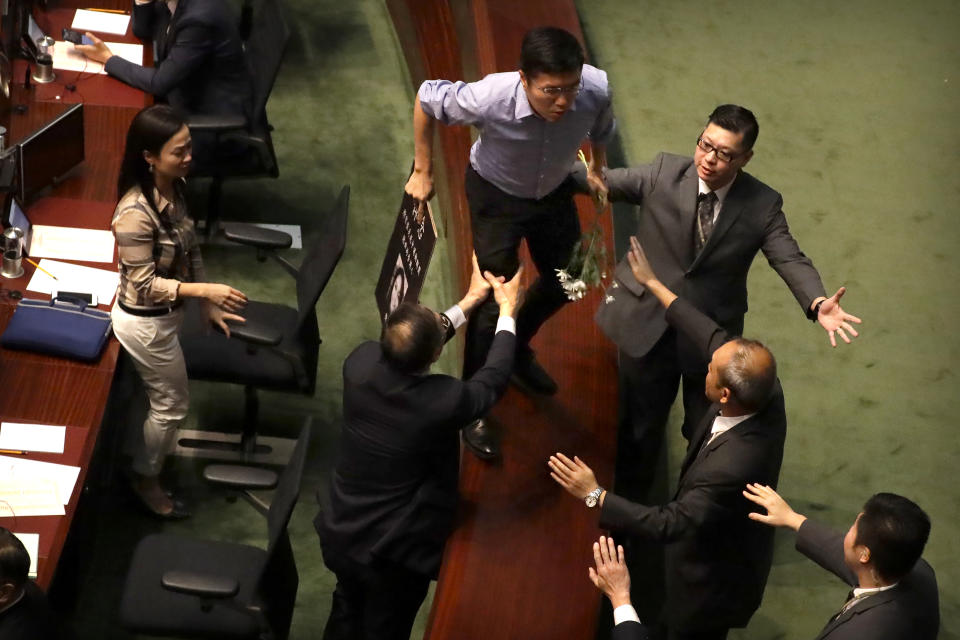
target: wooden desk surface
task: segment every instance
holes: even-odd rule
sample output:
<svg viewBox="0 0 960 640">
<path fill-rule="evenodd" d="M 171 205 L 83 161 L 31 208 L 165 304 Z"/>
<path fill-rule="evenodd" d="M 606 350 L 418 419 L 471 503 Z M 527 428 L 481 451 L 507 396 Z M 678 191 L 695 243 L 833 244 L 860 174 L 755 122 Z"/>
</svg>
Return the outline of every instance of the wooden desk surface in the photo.
<svg viewBox="0 0 960 640">
<path fill-rule="evenodd" d="M 0 105 L 0 121 L 9 131 L 9 144 L 14 144 L 64 110 L 72 102 L 84 101 L 85 161 L 45 196 L 27 205 L 27 212 L 34 223 L 108 229 L 116 200 L 116 184 L 126 133 L 133 116 L 152 99 L 110 77 L 58 72 L 58 83 L 23 89 L 24 62 L 17 60 L 10 100 Z M 46 589 L 50 585 L 77 506 L 101 424 L 119 352 L 119 344 L 112 338 L 99 361 L 89 364 L 0 348 L 0 420 L 16 422 L 67 425 L 64 454 L 27 453 L 26 458 L 81 467 L 81 471 L 64 516 L 0 518 L 0 525 L 17 532 L 40 533 L 38 572 L 38 583 Z M 35 16 L 41 28 L 59 39 L 60 28 L 70 26 L 75 8 L 95 6 L 129 11 L 130 3 L 124 0 L 63 0 L 56 9 Z M 24 291 L 35 267 L 24 263 L 25 275 L 17 279 L 0 279 L 3 289 Z M 0 294 L 0 332 L 5 328 L 15 309 L 15 302 Z M 117 41 L 136 42 L 129 30 L 126 36 L 110 36 Z M 99 268 L 111 267 L 102 263 L 80 263 Z M 75 84 L 77 91 L 66 91 L 64 84 Z M 150 49 L 145 47 L 145 58 L 150 59 Z M 28 297 L 46 297 L 30 292 Z M 116 257 L 111 268 L 117 268 Z"/>
</svg>

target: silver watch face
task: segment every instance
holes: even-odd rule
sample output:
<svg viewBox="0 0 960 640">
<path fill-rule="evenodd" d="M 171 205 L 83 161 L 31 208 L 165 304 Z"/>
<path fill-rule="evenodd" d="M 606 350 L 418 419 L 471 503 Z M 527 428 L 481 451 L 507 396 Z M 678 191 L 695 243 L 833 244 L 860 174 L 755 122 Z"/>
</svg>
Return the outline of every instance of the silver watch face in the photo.
<svg viewBox="0 0 960 640">
<path fill-rule="evenodd" d="M 598 501 L 598 496 L 592 493 L 585 497 L 585 503 L 588 508 L 592 508 L 596 506 Z"/>
</svg>

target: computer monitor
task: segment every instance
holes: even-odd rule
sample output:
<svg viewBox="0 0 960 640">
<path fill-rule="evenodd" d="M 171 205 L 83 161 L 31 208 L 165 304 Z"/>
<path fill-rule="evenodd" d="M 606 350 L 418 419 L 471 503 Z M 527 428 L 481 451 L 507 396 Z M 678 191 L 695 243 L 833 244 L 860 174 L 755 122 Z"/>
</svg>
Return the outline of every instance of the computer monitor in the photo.
<svg viewBox="0 0 960 640">
<path fill-rule="evenodd" d="M 20 143 L 17 148 L 17 160 L 19 180 L 18 194 L 21 203 L 25 204 L 40 191 L 55 184 L 72 169 L 83 161 L 85 156 L 83 107 L 82 103 L 69 107 L 65 112 L 33 133 Z"/>
</svg>

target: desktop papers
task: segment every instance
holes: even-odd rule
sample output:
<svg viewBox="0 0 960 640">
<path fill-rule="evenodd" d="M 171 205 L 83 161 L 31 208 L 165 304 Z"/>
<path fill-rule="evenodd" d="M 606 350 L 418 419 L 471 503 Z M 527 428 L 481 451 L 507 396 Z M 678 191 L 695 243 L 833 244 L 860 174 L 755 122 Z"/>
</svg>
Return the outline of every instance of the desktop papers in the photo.
<svg viewBox="0 0 960 640">
<path fill-rule="evenodd" d="M 13 535 L 20 539 L 27 551 L 30 558 L 30 566 L 28 576 L 32 578 L 37 578 L 37 561 L 39 553 L 39 534 L 35 533 L 21 533 L 13 532 Z"/>
<path fill-rule="evenodd" d="M 8 479 L 0 480 L 0 517 L 9 517 L 59 515 L 65 515 L 64 506 L 59 499 L 57 483 L 53 480 L 44 478 L 31 478 L 27 481 Z"/>
<path fill-rule="evenodd" d="M 58 278 L 56 281 L 40 269 L 36 269 L 33 276 L 27 286 L 27 290 L 50 295 L 53 290 L 76 291 L 88 292 L 96 294 L 100 305 L 108 305 L 113 299 L 119 284 L 119 276 L 117 272 L 83 266 L 48 259 L 44 259 L 39 262 L 40 267 Z"/>
<path fill-rule="evenodd" d="M 71 28 L 82 33 L 88 31 L 121 35 L 126 33 L 130 20 L 130 15 L 82 9 L 77 9 Z"/>
<path fill-rule="evenodd" d="M 106 74 L 103 63 L 89 59 L 76 49 L 73 43 L 56 40 L 53 52 L 53 68 L 58 70 L 71 71 L 94 74 Z M 143 45 L 125 43 L 107 42 L 105 43 L 112 53 L 138 65 L 143 65 Z"/>
<path fill-rule="evenodd" d="M 112 231 L 45 225 L 33 225 L 29 254 L 33 258 L 54 258 L 65 260 L 112 263 L 113 259 L 115 241 Z"/>
<path fill-rule="evenodd" d="M 0 448 L 8 451 L 15 450 L 34 452 L 45 452 L 62 454 L 64 450 L 66 427 L 60 426 L 3 422 L 0 426 Z"/>
</svg>

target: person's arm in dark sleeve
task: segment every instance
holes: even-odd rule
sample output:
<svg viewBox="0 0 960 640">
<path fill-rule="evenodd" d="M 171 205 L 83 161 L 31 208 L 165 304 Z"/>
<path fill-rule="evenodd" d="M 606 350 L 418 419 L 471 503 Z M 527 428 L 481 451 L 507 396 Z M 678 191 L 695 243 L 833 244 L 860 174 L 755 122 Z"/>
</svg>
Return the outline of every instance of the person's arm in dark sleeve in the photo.
<svg viewBox="0 0 960 640">
<path fill-rule="evenodd" d="M 127 84 L 156 96 L 164 96 L 190 76 L 191 73 L 208 59 L 209 53 L 215 45 L 214 35 L 207 26 L 200 24 L 192 24 L 180 27 L 166 57 L 157 67 L 146 67 L 128 61 L 119 56 L 113 55 L 105 62 L 105 68 L 108 73 Z"/>
<path fill-rule="evenodd" d="M 845 565 L 843 551 L 843 534 L 820 523 L 807 519 L 802 523 L 797 531 L 796 544 L 796 549 L 819 565 L 837 576 L 847 584 L 856 587 L 858 583 L 856 575 Z"/>
</svg>

